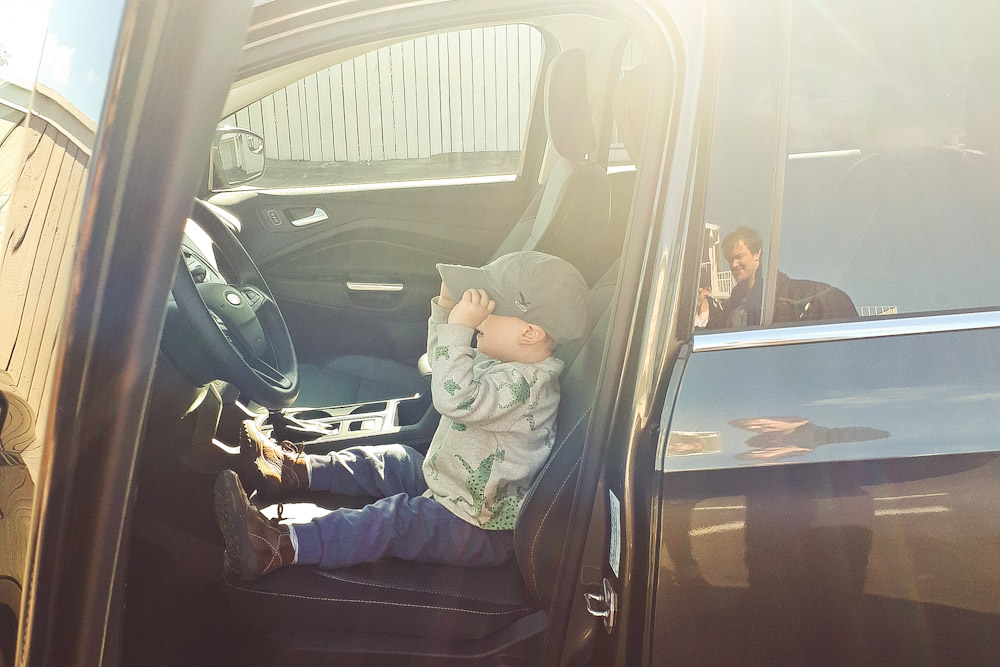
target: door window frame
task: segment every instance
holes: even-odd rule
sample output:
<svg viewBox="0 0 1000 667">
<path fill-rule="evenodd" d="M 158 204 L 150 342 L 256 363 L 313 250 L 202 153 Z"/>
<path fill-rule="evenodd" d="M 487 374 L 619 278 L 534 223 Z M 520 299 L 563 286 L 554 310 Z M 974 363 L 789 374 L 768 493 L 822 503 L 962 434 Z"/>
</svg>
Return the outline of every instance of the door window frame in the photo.
<svg viewBox="0 0 1000 667">
<path fill-rule="evenodd" d="M 524 122 L 523 138 L 516 170 L 501 173 L 446 176 L 429 176 L 403 180 L 392 180 L 292 186 L 248 184 L 229 188 L 211 188 L 211 194 L 248 190 L 269 193 L 291 193 L 302 194 L 315 193 L 358 192 L 435 187 L 461 186 L 496 183 L 537 182 L 543 163 L 547 135 L 543 108 L 545 75 L 550 62 L 560 51 L 558 43 L 547 30 L 528 21 L 508 23 L 499 20 L 486 24 L 450 26 L 434 32 L 420 32 L 397 36 L 389 40 L 379 40 L 368 43 L 374 46 L 359 53 L 359 44 L 342 50 L 344 59 L 301 77 L 288 85 L 303 81 L 326 69 L 347 63 L 353 59 L 410 42 L 416 39 L 454 34 L 480 29 L 500 27 L 516 28 L 524 26 L 536 32 L 540 38 L 542 51 L 538 59 L 538 69 L 532 81 L 527 116 Z M 227 115 L 219 125 L 236 118 L 236 114 L 245 112 L 248 107 L 285 89 L 280 88 Z M 435 155 L 474 153 L 478 151 L 449 151 Z M 395 162 L 394 158 L 377 162 Z"/>
</svg>

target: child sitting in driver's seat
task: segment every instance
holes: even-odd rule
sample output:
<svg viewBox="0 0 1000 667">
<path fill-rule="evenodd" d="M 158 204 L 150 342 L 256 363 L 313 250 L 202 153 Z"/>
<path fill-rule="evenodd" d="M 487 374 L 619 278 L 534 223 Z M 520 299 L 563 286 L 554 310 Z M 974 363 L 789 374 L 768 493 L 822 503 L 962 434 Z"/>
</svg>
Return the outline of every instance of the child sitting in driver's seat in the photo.
<svg viewBox="0 0 1000 667">
<path fill-rule="evenodd" d="M 288 564 L 307 564 L 332 569 L 392 556 L 410 560 L 486 567 L 504 562 L 513 555 L 513 530 L 520 504 L 546 460 L 554 441 L 562 362 L 551 355 L 557 344 L 569 342 L 586 331 L 588 287 L 579 272 L 564 260 L 538 252 L 518 252 L 504 256 L 481 268 L 438 264 L 442 280 L 440 295 L 432 301 L 428 330 L 428 353 L 433 371 L 431 397 L 442 418 L 425 457 L 405 445 L 361 446 L 322 455 L 298 455 L 290 443 L 274 444 L 250 421 L 244 422 L 238 468 L 242 476 L 264 499 L 273 500 L 299 488 L 378 498 L 361 509 L 340 509 L 306 523 L 289 525 L 265 518 L 249 501 L 237 473 L 227 470 L 219 474 L 215 488 L 215 510 L 225 541 L 229 566 L 244 580 L 252 580 Z"/>
</svg>

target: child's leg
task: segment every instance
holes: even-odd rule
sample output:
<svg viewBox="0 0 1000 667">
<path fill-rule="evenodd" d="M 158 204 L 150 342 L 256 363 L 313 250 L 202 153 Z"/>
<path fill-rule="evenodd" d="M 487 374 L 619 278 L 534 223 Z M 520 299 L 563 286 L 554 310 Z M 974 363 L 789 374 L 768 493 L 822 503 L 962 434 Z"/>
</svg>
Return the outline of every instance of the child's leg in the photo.
<svg viewBox="0 0 1000 667">
<path fill-rule="evenodd" d="M 310 455 L 306 457 L 310 489 L 350 495 L 364 495 L 382 498 L 402 493 L 412 496 L 420 496 L 427 488 L 422 472 L 423 455 L 411 448 L 401 445 L 355 446 L 345 450 L 323 455 Z"/>
<path fill-rule="evenodd" d="M 313 489 L 345 494 L 381 497 L 402 493 L 417 496 L 426 490 L 421 470 L 423 456 L 411 448 L 399 445 L 388 445 L 350 448 L 341 452 L 318 455 L 305 454 L 290 443 L 276 443 L 261 431 L 253 420 L 246 420 L 242 426 L 240 441 L 240 455 L 232 464 L 251 490 L 256 488 L 263 499 L 276 500 L 298 490 Z"/>
<path fill-rule="evenodd" d="M 305 524 L 290 525 L 296 547 L 295 564 L 315 564 L 325 569 L 333 569 L 376 560 L 386 555 L 409 560 L 479 567 L 498 565 L 513 555 L 513 532 L 484 530 L 457 517 L 436 500 L 420 496 L 414 497 L 399 494 L 381 499 L 361 509 L 340 509 Z"/>
</svg>

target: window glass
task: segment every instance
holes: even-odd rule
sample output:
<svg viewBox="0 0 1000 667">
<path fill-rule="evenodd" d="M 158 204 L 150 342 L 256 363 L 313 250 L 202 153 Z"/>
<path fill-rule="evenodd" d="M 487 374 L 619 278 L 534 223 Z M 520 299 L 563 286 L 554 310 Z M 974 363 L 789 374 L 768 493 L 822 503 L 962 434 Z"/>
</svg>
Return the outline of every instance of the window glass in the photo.
<svg viewBox="0 0 1000 667">
<path fill-rule="evenodd" d="M 521 24 L 463 30 L 417 38 L 383 47 L 308 76 L 245 107 L 223 120 L 219 127 L 234 126 L 255 131 L 265 139 L 265 174 L 249 186 L 272 187 L 376 183 L 517 173 L 543 56 L 543 38 L 536 29 Z"/>
<path fill-rule="evenodd" d="M 796 6 L 789 119 L 789 145 L 782 229 L 781 268 L 789 273 L 835 285 L 851 296 L 861 318 L 998 306 L 1000 299 L 982 271 L 998 241 L 996 146 L 1000 74 L 1000 50 L 994 37 L 1000 26 L 1000 7 L 983 0 L 925 2 L 916 7 L 903 3 L 874 4 L 851 0 L 831 8 L 806 2 Z"/>
<path fill-rule="evenodd" d="M 764 267 L 763 259 L 767 257 L 768 226 L 772 217 L 775 165 L 778 152 L 778 94 L 781 82 L 781 19 L 779 3 L 756 3 L 749 0 L 731 0 L 725 12 L 721 43 L 724 49 L 719 71 L 705 210 L 704 240 L 696 312 L 696 330 L 730 329 L 752 326 L 753 317 L 760 318 Z M 758 263 L 747 276 L 753 287 L 734 291 L 736 283 L 722 247 L 722 240 L 739 228 L 751 229 L 760 239 L 760 246 L 751 241 L 757 253 Z M 741 54 L 755 54 L 752 59 Z"/>
<path fill-rule="evenodd" d="M 871 3 L 855 0 L 832 3 L 793 2 L 786 160 L 780 221 L 779 275 L 775 290 L 774 324 L 859 319 L 998 307 L 1000 298 L 983 271 L 1000 240 L 1000 113 L 1000 47 L 994 37 L 1000 26 L 1000 7 L 986 0 Z M 713 142 L 713 170 L 727 175 L 710 182 L 708 248 L 704 257 L 712 293 L 724 311 L 735 309 L 730 290 L 742 297 L 739 281 L 726 258 L 725 238 L 743 224 L 764 238 L 759 266 L 766 271 L 767 241 L 772 231 L 769 206 L 757 205 L 740 182 L 749 166 L 732 160 L 755 141 L 738 130 Z M 752 77 L 763 105 L 776 109 L 778 88 L 767 76 Z M 752 312 L 749 320 L 732 317 L 719 320 L 725 328 L 757 325 Z M 717 109 L 723 130 L 738 112 L 721 105 Z M 759 151 L 762 165 L 774 159 Z M 730 164 L 715 168 L 719 158 Z M 772 187 L 761 188 L 771 197 Z"/>
</svg>

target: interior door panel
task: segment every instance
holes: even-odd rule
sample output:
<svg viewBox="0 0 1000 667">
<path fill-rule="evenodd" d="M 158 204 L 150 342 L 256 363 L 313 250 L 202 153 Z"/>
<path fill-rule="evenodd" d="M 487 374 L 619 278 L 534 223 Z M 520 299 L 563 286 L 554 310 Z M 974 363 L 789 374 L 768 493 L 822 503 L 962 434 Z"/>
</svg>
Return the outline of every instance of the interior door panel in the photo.
<svg viewBox="0 0 1000 667">
<path fill-rule="evenodd" d="M 234 214 L 243 224 L 238 236 L 258 265 L 282 309 L 301 361 L 318 364 L 342 354 L 363 354 L 408 362 L 416 359 L 425 347 L 428 302 L 439 290 L 440 281 L 435 266 L 439 262 L 479 265 L 487 261 L 520 214 L 531 191 L 518 181 L 421 187 L 401 187 L 362 191 L 299 189 L 219 193 L 209 201 Z"/>
</svg>

